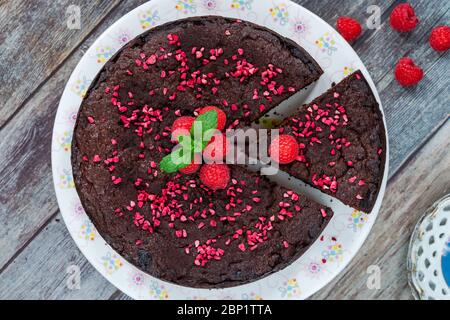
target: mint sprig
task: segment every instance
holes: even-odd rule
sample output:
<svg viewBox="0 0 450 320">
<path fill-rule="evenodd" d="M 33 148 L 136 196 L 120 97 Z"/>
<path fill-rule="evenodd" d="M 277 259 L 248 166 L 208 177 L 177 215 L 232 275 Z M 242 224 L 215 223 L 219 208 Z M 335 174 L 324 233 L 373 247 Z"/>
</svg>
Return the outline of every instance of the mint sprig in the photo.
<svg viewBox="0 0 450 320">
<path fill-rule="evenodd" d="M 186 167 L 191 164 L 195 154 L 201 152 L 206 148 L 214 133 L 215 129 L 217 129 L 218 115 L 215 110 L 211 110 L 198 116 L 194 122 L 190 131 L 190 136 L 179 136 L 179 144 L 172 153 L 164 157 L 160 163 L 161 170 L 167 173 L 174 173 L 181 169 Z"/>
<path fill-rule="evenodd" d="M 193 142 L 193 149 L 194 153 L 198 153 L 203 151 L 206 147 L 211 139 L 214 133 L 217 128 L 218 120 L 218 115 L 216 111 L 212 110 L 198 116 L 194 122 L 191 128 L 190 132 Z"/>
<path fill-rule="evenodd" d="M 201 124 L 201 132 L 203 135 L 209 131 L 217 128 L 218 119 L 218 115 L 216 111 L 215 110 L 211 110 L 198 116 L 195 120 L 190 130 L 191 135 L 193 138 L 197 130 L 198 131 L 197 127 Z"/>
<path fill-rule="evenodd" d="M 179 141 L 180 143 L 172 153 L 164 157 L 160 163 L 160 166 L 162 170 L 168 173 L 174 173 L 190 164 L 192 161 L 192 152 L 191 141 L 190 136 L 180 136 Z"/>
</svg>

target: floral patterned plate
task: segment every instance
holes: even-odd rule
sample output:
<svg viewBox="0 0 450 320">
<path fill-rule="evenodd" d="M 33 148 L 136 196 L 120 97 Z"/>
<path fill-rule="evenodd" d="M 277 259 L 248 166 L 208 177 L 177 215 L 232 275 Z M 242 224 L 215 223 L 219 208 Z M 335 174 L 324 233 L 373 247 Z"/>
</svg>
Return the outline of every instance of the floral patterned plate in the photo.
<svg viewBox="0 0 450 320">
<path fill-rule="evenodd" d="M 387 177 L 387 170 L 385 170 L 382 186 L 375 206 L 371 214 L 366 214 L 341 205 L 336 201 L 330 203 L 329 197 L 303 186 L 307 195 L 333 208 L 335 215 L 321 236 L 304 255 L 284 270 L 252 283 L 225 289 L 194 289 L 176 285 L 159 280 L 144 273 L 129 263 L 111 248 L 98 233 L 84 211 L 74 186 L 70 157 L 72 135 L 78 110 L 89 85 L 106 62 L 124 45 L 138 35 L 153 27 L 171 21 L 192 16 L 209 15 L 218 15 L 243 19 L 265 26 L 297 42 L 307 50 L 326 72 L 310 93 L 311 98 L 323 93 L 333 82 L 337 82 L 355 70 L 362 69 L 379 102 L 379 97 L 370 76 L 358 56 L 344 39 L 328 24 L 306 9 L 289 1 L 223 0 L 153 0 L 142 5 L 123 17 L 103 33 L 89 49 L 76 67 L 68 82 L 61 99 L 55 121 L 52 144 L 52 167 L 57 199 L 67 228 L 80 249 L 93 266 L 114 285 L 132 298 L 143 299 L 304 299 L 317 291 L 332 280 L 347 265 L 363 243 L 376 219 L 384 193 Z"/>
</svg>

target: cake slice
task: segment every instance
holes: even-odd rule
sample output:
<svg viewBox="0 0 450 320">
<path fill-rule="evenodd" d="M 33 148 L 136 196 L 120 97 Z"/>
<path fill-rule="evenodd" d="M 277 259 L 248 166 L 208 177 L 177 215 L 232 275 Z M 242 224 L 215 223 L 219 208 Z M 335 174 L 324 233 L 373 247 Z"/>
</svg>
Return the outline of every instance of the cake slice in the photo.
<svg viewBox="0 0 450 320">
<path fill-rule="evenodd" d="M 294 136 L 300 147 L 299 157 L 292 163 L 280 165 L 280 169 L 318 189 L 337 198 L 347 205 L 359 210 L 369 213 L 374 205 L 383 179 L 386 149 L 385 132 L 382 115 L 378 104 L 369 85 L 360 71 L 356 71 L 309 104 L 301 107 L 293 116 L 285 120 L 280 126 L 280 133 Z"/>
</svg>

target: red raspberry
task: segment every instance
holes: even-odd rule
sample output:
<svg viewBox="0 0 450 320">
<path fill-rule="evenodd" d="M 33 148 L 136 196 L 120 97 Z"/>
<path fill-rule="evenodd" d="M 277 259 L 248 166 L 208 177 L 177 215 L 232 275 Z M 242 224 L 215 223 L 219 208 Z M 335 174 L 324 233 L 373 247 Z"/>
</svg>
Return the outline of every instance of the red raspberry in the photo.
<svg viewBox="0 0 450 320">
<path fill-rule="evenodd" d="M 196 161 L 194 161 L 186 167 L 181 169 L 179 169 L 179 172 L 184 174 L 189 175 L 194 173 L 197 172 L 201 165 L 201 155 L 199 154 L 197 154 L 194 156 L 195 160 Z"/>
<path fill-rule="evenodd" d="M 275 137 L 270 146 L 269 151 L 271 158 L 281 164 L 288 164 L 296 160 L 299 154 L 299 146 L 296 140 L 293 136 L 289 135 L 280 135 Z"/>
<path fill-rule="evenodd" d="M 405 57 L 400 59 L 395 69 L 395 77 L 400 84 L 405 87 L 414 85 L 418 83 L 423 79 L 424 73 L 422 69 L 414 64 L 414 62 L 411 58 Z"/>
<path fill-rule="evenodd" d="M 417 16 L 415 15 L 415 11 L 409 3 L 402 3 L 395 7 L 391 14 L 390 19 L 390 24 L 392 28 L 400 32 L 408 32 L 414 29 L 417 25 L 419 21 Z"/>
<path fill-rule="evenodd" d="M 337 29 L 342 36 L 349 42 L 353 41 L 359 37 L 362 31 L 361 25 L 358 21 L 354 19 L 349 17 L 343 16 L 344 17 L 339 17 L 336 24 Z"/>
<path fill-rule="evenodd" d="M 219 134 L 221 135 L 216 135 L 211 138 L 210 142 L 206 147 L 203 152 L 203 157 L 207 160 L 211 162 L 223 160 L 228 153 L 230 149 L 231 143 L 224 134 Z"/>
<path fill-rule="evenodd" d="M 206 164 L 201 167 L 200 172 L 200 179 L 203 184 L 209 188 L 215 191 L 221 189 L 225 189 L 227 186 L 230 179 L 230 172 L 229 167 L 225 164 Z"/>
<path fill-rule="evenodd" d="M 450 27 L 448 26 L 438 26 L 432 30 L 429 41 L 431 46 L 434 50 L 442 52 L 447 50 L 450 49 Z"/>
<path fill-rule="evenodd" d="M 217 112 L 218 120 L 217 126 L 217 130 L 221 131 L 224 130 L 226 123 L 226 115 L 224 111 L 214 106 L 209 106 L 202 108 L 199 112 L 199 114 L 202 114 L 212 110 L 214 110 Z"/>
<path fill-rule="evenodd" d="M 195 119 L 194 117 L 187 116 L 183 116 L 178 118 L 174 121 L 174 122 L 172 126 L 172 137 L 173 141 L 177 141 L 179 136 L 182 135 L 189 135 L 189 130 L 190 130 Z"/>
</svg>

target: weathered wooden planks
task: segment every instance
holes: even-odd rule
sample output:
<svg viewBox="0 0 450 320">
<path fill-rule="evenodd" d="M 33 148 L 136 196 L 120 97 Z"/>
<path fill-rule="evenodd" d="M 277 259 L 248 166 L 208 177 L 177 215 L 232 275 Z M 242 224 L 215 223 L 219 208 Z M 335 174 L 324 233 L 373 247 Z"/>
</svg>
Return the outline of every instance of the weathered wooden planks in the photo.
<svg viewBox="0 0 450 320">
<path fill-rule="evenodd" d="M 410 1 L 420 19 L 420 23 L 413 32 L 403 34 L 393 31 L 389 24 L 389 16 L 394 6 L 404 1 L 391 1 L 359 2 L 354 7 L 349 8 L 340 2 L 329 2 L 325 5 L 319 6 L 317 2 L 305 1 L 302 5 L 316 13 L 334 26 L 338 16 L 345 15 L 350 15 L 365 23 L 368 16 L 366 10 L 369 5 L 375 4 L 380 7 L 382 14 L 381 28 L 376 30 L 370 30 L 363 26 L 363 35 L 352 45 L 368 69 L 379 91 L 385 112 L 391 144 L 390 173 L 391 175 L 415 149 L 422 144 L 440 121 L 450 113 L 450 97 L 447 93 L 449 86 L 449 78 L 442 75 L 449 68 L 448 53 L 437 53 L 428 44 L 429 35 L 433 27 L 444 24 L 448 24 L 450 20 L 450 1 Z M 417 87 L 410 89 L 405 89 L 399 86 L 395 80 L 393 70 L 398 60 L 404 56 L 411 56 L 425 70 L 426 78 Z"/>
<path fill-rule="evenodd" d="M 0 6 L 0 28 L 1 32 L 0 39 L 0 97 L 2 102 L 0 106 L 0 128 L 21 106 L 26 99 L 41 85 L 108 14 L 120 2 L 116 0 L 112 1 L 103 0 L 74 2 L 69 0 L 51 1 L 40 0 L 38 1 L 7 1 Z M 73 4 L 79 5 L 81 12 L 81 30 L 72 30 L 67 27 L 67 20 L 66 9 Z"/>
<path fill-rule="evenodd" d="M 67 241 L 71 238 L 60 215 L 50 220 L 48 225 L 43 229 L 35 239 L 14 261 L 0 276 L 0 299 L 96 299 L 108 297 L 116 291 L 115 287 L 110 284 L 88 263 L 73 241 Z M 71 290 L 66 284 L 72 273 L 66 269 L 71 266 L 76 266 L 80 268 L 80 289 Z"/>
<path fill-rule="evenodd" d="M 57 210 L 56 198 L 53 189 L 50 158 L 51 146 L 51 135 L 55 112 L 58 104 L 59 96 L 55 92 L 66 82 L 66 75 L 70 73 L 72 67 L 77 59 L 73 59 L 72 64 L 68 64 L 41 88 L 39 92 L 12 121 L 7 124 L 4 129 L 0 131 L 0 148 L 2 152 L 0 156 L 2 165 L 0 168 L 0 269 L 11 258 L 18 249 L 31 238 L 34 234 Z"/>
<path fill-rule="evenodd" d="M 13 115 L 0 133 L 0 279 L 8 279 L 17 275 L 11 271 L 19 262 L 28 259 L 35 261 L 43 272 L 35 269 L 34 278 L 42 281 L 41 288 L 35 285 L 29 296 L 45 298 L 83 297 L 81 293 L 65 292 L 65 274 L 55 277 L 56 281 L 48 278 L 47 270 L 54 270 L 53 261 L 66 261 L 65 251 L 76 250 L 73 242 L 66 232 L 64 237 L 59 238 L 61 249 L 46 264 L 39 260 L 39 255 L 46 256 L 47 251 L 56 249 L 38 245 L 42 241 L 55 241 L 45 228 L 62 231 L 61 223 L 53 227 L 53 219 L 58 213 L 52 185 L 50 161 L 50 142 L 54 116 L 60 95 L 70 74 L 84 51 L 106 27 L 143 1 L 126 1 L 110 11 L 98 26 L 91 24 L 92 31 L 72 42 L 51 33 L 59 30 L 46 27 L 49 35 L 58 41 L 69 42 L 73 49 L 66 48 L 65 55 L 53 51 L 46 55 L 45 62 L 50 73 L 43 78 L 33 77 L 33 81 L 25 81 L 24 88 L 19 88 L 20 96 L 8 97 L 22 102 L 9 108 L 14 109 L 25 100 L 23 107 L 18 111 L 11 111 Z M 384 21 L 382 29 L 377 31 L 367 30 L 354 46 L 369 69 L 377 84 L 385 107 L 391 139 L 392 164 L 391 174 L 395 173 L 408 155 L 413 152 L 425 141 L 431 131 L 449 112 L 448 94 L 444 95 L 448 87 L 448 80 L 442 70 L 448 67 L 448 54 L 438 55 L 426 45 L 427 34 L 435 23 L 449 23 L 449 2 L 413 1 L 422 22 L 415 32 L 414 41 L 406 37 L 390 32 L 386 20 L 393 5 L 402 1 L 375 1 L 382 9 Z M 324 1 L 298 1 L 333 25 L 339 15 L 353 15 L 363 21 L 367 6 L 374 3 L 368 1 L 322 2 Z M 428 77 L 417 89 L 407 90 L 400 88 L 393 79 L 392 68 L 399 57 L 407 54 L 422 60 Z M 108 298 L 115 291 L 89 264 L 85 259 L 80 258 L 77 262 L 91 280 L 99 286 L 97 298 Z M 22 287 L 8 286 L 9 295 L 20 297 L 25 296 L 29 286 L 33 286 L 33 277 L 27 277 L 22 283 Z M 38 23 L 50 8 L 43 6 L 36 9 L 33 14 L 41 17 Z M 0 25 L 7 24 L 3 17 L 10 17 L 0 4 Z M 89 290 L 84 297 L 89 298 L 95 291 L 88 286 L 80 291 Z M 10 66 L 5 64 L 0 56 L 0 69 L 11 70 Z M 122 294 L 116 291 L 111 298 L 124 298 Z M 3 46 L 3 32 L 0 36 L 0 54 Z M 2 75 L 1 81 L 10 76 L 9 71 Z M 0 107 L 0 129 L 4 113 Z M 398 50 L 379 50 L 392 47 Z M 58 293 L 51 296 L 51 289 Z M 27 50 L 14 49 L 21 53 Z M 433 104 L 433 109 L 424 107 Z M 3 274 L 9 274 L 8 278 L 3 278 Z M 44 285 L 49 281 L 49 287 Z M 87 36 L 87 40 L 80 43 Z"/>
<path fill-rule="evenodd" d="M 395 173 L 397 168 L 423 143 L 424 143 L 437 124 L 450 114 L 450 97 L 448 89 L 450 86 L 450 79 L 446 76 L 442 76 L 444 70 L 449 68 L 448 53 L 439 57 L 435 62 L 423 63 L 426 68 L 426 78 L 421 82 L 417 88 L 407 89 L 400 88 L 394 79 L 385 77 L 379 85 L 382 91 L 383 101 L 385 108 L 391 148 L 390 153 L 390 176 Z"/>
<path fill-rule="evenodd" d="M 407 249 L 411 232 L 419 218 L 432 204 L 450 191 L 450 173 L 448 165 L 450 161 L 450 119 L 448 119 L 442 127 L 412 159 L 408 162 L 407 166 L 392 179 L 388 186 L 380 214 L 374 227 L 365 244 L 347 268 L 337 278 L 318 294 L 314 295 L 312 299 L 411 299 L 412 297 L 407 283 L 406 260 Z M 366 285 L 368 276 L 367 268 L 372 265 L 378 265 L 381 269 L 381 290 L 369 290 Z"/>
<path fill-rule="evenodd" d="M 426 1 L 411 1 L 420 19 L 420 23 L 412 33 L 402 34 L 390 30 L 389 21 L 385 20 L 379 31 L 365 31 L 370 35 L 363 43 L 357 42 L 354 46 L 363 61 L 377 84 L 385 112 L 390 136 L 391 149 L 390 160 L 390 174 L 393 174 L 408 156 L 423 143 L 438 123 L 450 113 L 449 78 L 443 75 L 449 67 L 449 53 L 436 53 L 428 44 L 429 34 L 434 26 L 448 23 L 450 19 L 450 1 L 438 1 L 433 4 Z M 409 89 L 405 89 L 399 86 L 395 80 L 393 70 L 398 60 L 404 56 L 410 56 L 425 70 L 425 79 L 416 87 Z"/>
<path fill-rule="evenodd" d="M 78 48 L 48 81 L 43 85 L 14 117 L 0 131 L 0 258 L 0 271 L 11 258 L 47 221 L 57 210 L 56 198 L 54 194 L 51 172 L 50 154 L 51 138 L 54 119 L 60 96 L 67 81 L 72 71 L 83 54 L 82 48 Z M 143 1 L 128 1 L 120 5 L 99 29 L 95 31 L 83 45 L 90 45 L 109 25 L 142 2 Z"/>
</svg>

